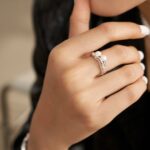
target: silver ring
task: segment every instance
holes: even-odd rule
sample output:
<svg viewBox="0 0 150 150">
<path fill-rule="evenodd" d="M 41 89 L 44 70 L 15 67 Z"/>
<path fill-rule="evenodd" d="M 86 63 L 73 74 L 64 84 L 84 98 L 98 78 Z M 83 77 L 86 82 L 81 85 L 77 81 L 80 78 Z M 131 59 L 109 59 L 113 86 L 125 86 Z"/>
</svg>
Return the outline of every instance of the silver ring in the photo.
<svg viewBox="0 0 150 150">
<path fill-rule="evenodd" d="M 97 52 L 92 52 L 92 54 L 93 58 L 97 60 L 100 67 L 100 75 L 101 75 L 105 74 L 106 70 L 107 61 L 107 57 L 105 55 L 101 55 L 103 54 L 99 51 L 95 51 Z"/>
</svg>

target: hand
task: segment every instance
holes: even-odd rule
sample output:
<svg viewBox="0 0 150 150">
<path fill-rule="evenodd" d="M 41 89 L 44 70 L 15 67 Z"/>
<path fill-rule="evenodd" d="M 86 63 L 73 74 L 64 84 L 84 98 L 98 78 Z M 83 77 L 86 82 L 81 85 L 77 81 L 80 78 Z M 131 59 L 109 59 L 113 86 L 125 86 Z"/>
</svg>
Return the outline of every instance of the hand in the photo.
<svg viewBox="0 0 150 150">
<path fill-rule="evenodd" d="M 101 72 L 95 59 L 91 57 L 91 52 L 98 49 L 111 42 L 114 41 L 143 38 L 149 32 L 146 28 L 130 22 L 113 22 L 105 23 L 93 29 L 89 30 L 90 8 L 86 0 L 76 0 L 73 12 L 71 16 L 70 25 L 70 38 L 54 48 L 49 57 L 45 79 L 39 103 L 33 117 L 30 131 L 29 150 L 34 150 L 32 149 L 41 150 L 63 150 L 67 149 L 72 145 L 88 137 L 109 123 L 119 114 L 128 107 L 137 101 L 145 91 L 147 86 L 145 80 L 143 77 L 144 69 L 140 62 L 141 60 L 140 54 L 135 47 L 131 46 L 116 45 L 108 49 L 104 49 L 102 53 L 107 56 L 108 60 L 106 74 L 97 78 L 97 75 Z M 125 65 L 119 69 L 113 70 L 113 69 L 121 65 Z"/>
</svg>

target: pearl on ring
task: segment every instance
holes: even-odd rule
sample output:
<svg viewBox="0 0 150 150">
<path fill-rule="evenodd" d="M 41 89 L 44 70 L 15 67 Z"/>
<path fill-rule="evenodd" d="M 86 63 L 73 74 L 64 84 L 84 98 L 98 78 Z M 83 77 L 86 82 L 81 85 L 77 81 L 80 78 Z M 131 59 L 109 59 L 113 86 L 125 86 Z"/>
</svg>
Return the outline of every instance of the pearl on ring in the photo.
<svg viewBox="0 0 150 150">
<path fill-rule="evenodd" d="M 103 54 L 99 51 L 95 51 L 97 52 L 92 52 L 92 56 L 98 61 L 100 67 L 101 73 L 100 75 L 103 75 L 104 74 L 106 69 L 107 57 L 105 55 L 101 55 Z"/>
<path fill-rule="evenodd" d="M 97 52 L 92 52 L 92 56 L 95 58 L 96 58 L 102 55 L 103 54 L 99 51 L 95 51 Z"/>
</svg>

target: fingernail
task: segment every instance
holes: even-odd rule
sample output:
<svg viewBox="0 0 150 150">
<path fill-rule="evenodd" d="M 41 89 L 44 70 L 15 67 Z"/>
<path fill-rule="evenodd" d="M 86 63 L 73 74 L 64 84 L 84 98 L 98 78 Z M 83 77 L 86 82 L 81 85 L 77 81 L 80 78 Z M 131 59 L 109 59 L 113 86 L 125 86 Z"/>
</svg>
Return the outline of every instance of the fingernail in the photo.
<svg viewBox="0 0 150 150">
<path fill-rule="evenodd" d="M 143 80 L 144 80 L 147 85 L 148 83 L 148 78 L 145 76 L 143 76 Z"/>
<path fill-rule="evenodd" d="M 145 65 L 142 63 L 140 63 L 141 66 L 144 71 L 145 69 Z"/>
<path fill-rule="evenodd" d="M 143 25 L 140 25 L 141 33 L 145 36 L 149 35 L 150 34 L 150 30 L 147 26 Z"/>
<path fill-rule="evenodd" d="M 143 60 L 144 58 L 144 53 L 141 51 L 137 51 L 139 52 L 140 60 Z"/>
</svg>

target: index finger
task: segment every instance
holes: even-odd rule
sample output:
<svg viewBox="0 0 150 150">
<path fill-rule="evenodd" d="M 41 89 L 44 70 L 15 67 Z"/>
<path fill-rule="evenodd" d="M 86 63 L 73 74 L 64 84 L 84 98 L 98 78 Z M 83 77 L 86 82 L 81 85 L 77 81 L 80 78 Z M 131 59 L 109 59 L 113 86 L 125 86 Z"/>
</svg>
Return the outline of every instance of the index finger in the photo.
<svg viewBox="0 0 150 150">
<path fill-rule="evenodd" d="M 90 14 L 91 12 L 90 11 L 89 0 L 74 0 L 74 6 L 70 19 L 70 26 L 69 37 L 75 36 L 89 30 Z"/>
<path fill-rule="evenodd" d="M 66 52 L 66 56 L 68 54 L 69 56 L 73 54 L 73 55 L 78 57 L 86 53 L 88 53 L 96 50 L 111 42 L 115 41 L 131 39 L 137 39 L 145 37 L 145 36 L 150 34 L 150 29 L 147 27 L 143 25 L 139 25 L 135 23 L 127 22 L 110 22 L 108 23 L 104 23 L 101 25 L 97 27 L 79 35 L 71 38 L 67 40 L 60 45 L 59 46 Z"/>
</svg>

